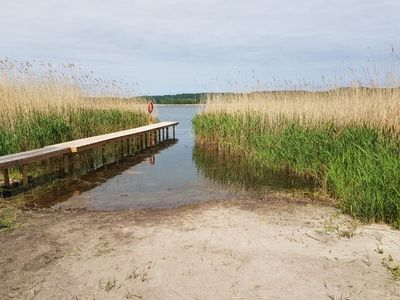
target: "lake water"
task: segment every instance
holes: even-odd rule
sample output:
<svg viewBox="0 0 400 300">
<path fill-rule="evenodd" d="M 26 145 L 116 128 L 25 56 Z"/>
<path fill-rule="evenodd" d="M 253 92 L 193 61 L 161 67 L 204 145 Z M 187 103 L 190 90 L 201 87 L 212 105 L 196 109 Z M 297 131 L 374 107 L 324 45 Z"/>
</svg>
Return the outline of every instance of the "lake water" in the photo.
<svg viewBox="0 0 400 300">
<path fill-rule="evenodd" d="M 158 116 L 161 121 L 179 121 L 176 131 L 177 142 L 147 152 L 137 157 L 130 157 L 101 171 L 91 172 L 77 179 L 68 179 L 54 184 L 44 192 L 39 193 L 33 192 L 29 195 L 24 195 L 35 205 L 59 208 L 85 208 L 93 210 L 110 210 L 133 209 L 166 208 L 197 202 L 247 196 L 252 187 L 263 187 L 263 189 L 281 189 L 308 188 L 310 184 L 300 179 L 292 178 L 282 174 L 266 171 L 261 174 L 256 174 L 245 166 L 226 157 L 203 152 L 194 146 L 194 138 L 191 121 L 195 114 L 202 108 L 198 105 L 174 105 L 169 106 L 158 106 Z"/>
</svg>

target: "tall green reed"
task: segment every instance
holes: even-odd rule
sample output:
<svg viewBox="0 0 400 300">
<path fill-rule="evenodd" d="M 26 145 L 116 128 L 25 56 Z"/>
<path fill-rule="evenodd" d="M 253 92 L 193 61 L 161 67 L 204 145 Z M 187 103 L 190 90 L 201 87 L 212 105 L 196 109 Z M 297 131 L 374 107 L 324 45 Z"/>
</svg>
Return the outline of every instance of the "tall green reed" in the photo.
<svg viewBox="0 0 400 300">
<path fill-rule="evenodd" d="M 197 142 L 204 147 L 210 146 L 219 149 L 228 149 L 233 153 L 239 153 L 246 156 L 254 165 L 284 170 L 316 179 L 324 190 L 332 196 L 340 199 L 343 211 L 361 219 L 365 221 L 381 221 L 389 223 L 400 228 L 400 144 L 398 138 L 391 133 L 367 125 L 359 124 L 338 125 L 332 122 L 308 123 L 302 121 L 283 117 L 271 119 L 267 118 L 261 114 L 213 112 L 196 116 L 193 121 Z"/>
</svg>

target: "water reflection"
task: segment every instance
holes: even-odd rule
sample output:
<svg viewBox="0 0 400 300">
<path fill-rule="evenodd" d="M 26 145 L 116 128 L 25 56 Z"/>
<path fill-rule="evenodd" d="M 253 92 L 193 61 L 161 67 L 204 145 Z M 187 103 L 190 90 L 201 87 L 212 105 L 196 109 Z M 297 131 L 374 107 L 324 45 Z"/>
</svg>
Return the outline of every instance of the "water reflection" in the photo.
<svg viewBox="0 0 400 300">
<path fill-rule="evenodd" d="M 100 186 L 110 179 L 124 173 L 132 175 L 141 175 L 141 173 L 130 171 L 134 166 L 144 162 L 153 167 L 156 163 L 155 157 L 162 151 L 176 144 L 178 140 L 173 141 L 171 140 L 158 145 L 153 148 L 144 151 L 138 155 L 128 156 L 114 163 L 109 164 L 105 167 L 87 172 L 86 174 L 75 178 L 68 178 L 61 180 L 54 180 L 51 184 L 42 186 L 24 194 L 23 196 L 27 207 L 39 206 L 42 207 L 51 207 L 60 202 L 69 201 L 76 204 L 80 207 L 86 207 L 88 204 L 86 200 L 80 196 Z M 123 197 L 127 194 L 120 194 L 119 196 Z"/>
<path fill-rule="evenodd" d="M 199 171 L 203 176 L 231 189 L 240 190 L 244 190 L 256 192 L 264 192 L 265 190 L 274 191 L 291 191 L 295 190 L 312 191 L 317 188 L 317 184 L 313 180 L 293 175 L 283 171 L 278 171 L 266 168 L 252 163 L 238 156 L 234 156 L 230 153 L 226 152 L 216 151 L 209 150 L 196 145 L 193 151 L 193 158 Z"/>
</svg>

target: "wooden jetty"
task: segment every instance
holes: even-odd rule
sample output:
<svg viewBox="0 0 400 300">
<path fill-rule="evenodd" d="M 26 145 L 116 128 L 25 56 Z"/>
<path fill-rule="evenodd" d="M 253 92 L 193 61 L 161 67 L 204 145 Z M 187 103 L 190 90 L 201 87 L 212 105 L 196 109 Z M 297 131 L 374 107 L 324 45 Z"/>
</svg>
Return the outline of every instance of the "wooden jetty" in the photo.
<svg viewBox="0 0 400 300">
<path fill-rule="evenodd" d="M 159 143 L 170 139 L 170 129 L 172 126 L 172 139 L 175 139 L 175 127 L 180 122 L 161 122 L 153 124 L 117 132 L 85 138 L 68 142 L 47 146 L 43 148 L 4 156 L 0 156 L 0 170 L 4 176 L 4 187 L 9 188 L 11 184 L 10 180 L 9 171 L 12 168 L 20 168 L 22 175 L 22 183 L 25 187 L 29 184 L 27 166 L 32 163 L 43 161 L 48 161 L 54 158 L 61 158 L 61 164 L 60 168 L 65 174 L 69 173 L 71 159 L 73 162 L 73 169 L 78 172 L 80 168 L 80 154 L 85 151 L 102 147 L 102 155 L 103 165 L 106 165 L 107 161 L 105 147 L 110 144 L 114 144 L 121 147 L 122 155 L 126 152 L 128 154 L 149 148 Z"/>
</svg>

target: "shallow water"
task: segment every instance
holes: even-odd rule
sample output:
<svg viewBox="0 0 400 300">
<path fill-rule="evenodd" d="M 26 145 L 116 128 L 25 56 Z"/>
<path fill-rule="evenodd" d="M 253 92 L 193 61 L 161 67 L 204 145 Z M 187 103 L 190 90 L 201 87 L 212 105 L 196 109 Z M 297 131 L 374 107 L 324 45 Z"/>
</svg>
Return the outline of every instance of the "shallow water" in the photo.
<svg viewBox="0 0 400 300">
<path fill-rule="evenodd" d="M 196 202 L 247 196 L 252 192 L 260 189 L 265 190 L 311 188 L 310 184 L 303 180 L 272 172 L 266 171 L 260 174 L 249 169 L 243 164 L 220 155 L 214 155 L 194 147 L 194 137 L 191 122 L 192 118 L 200 109 L 199 105 L 158 106 L 159 120 L 164 121 L 180 121 L 175 131 L 178 141 L 157 148 L 144 153 L 138 157 L 129 157 L 101 171 L 91 172 L 77 179 L 69 179 L 57 182 L 44 191 L 27 193 L 23 196 L 33 205 L 60 208 L 85 208 L 93 210 L 110 210 L 175 207 L 181 205 Z"/>
</svg>

